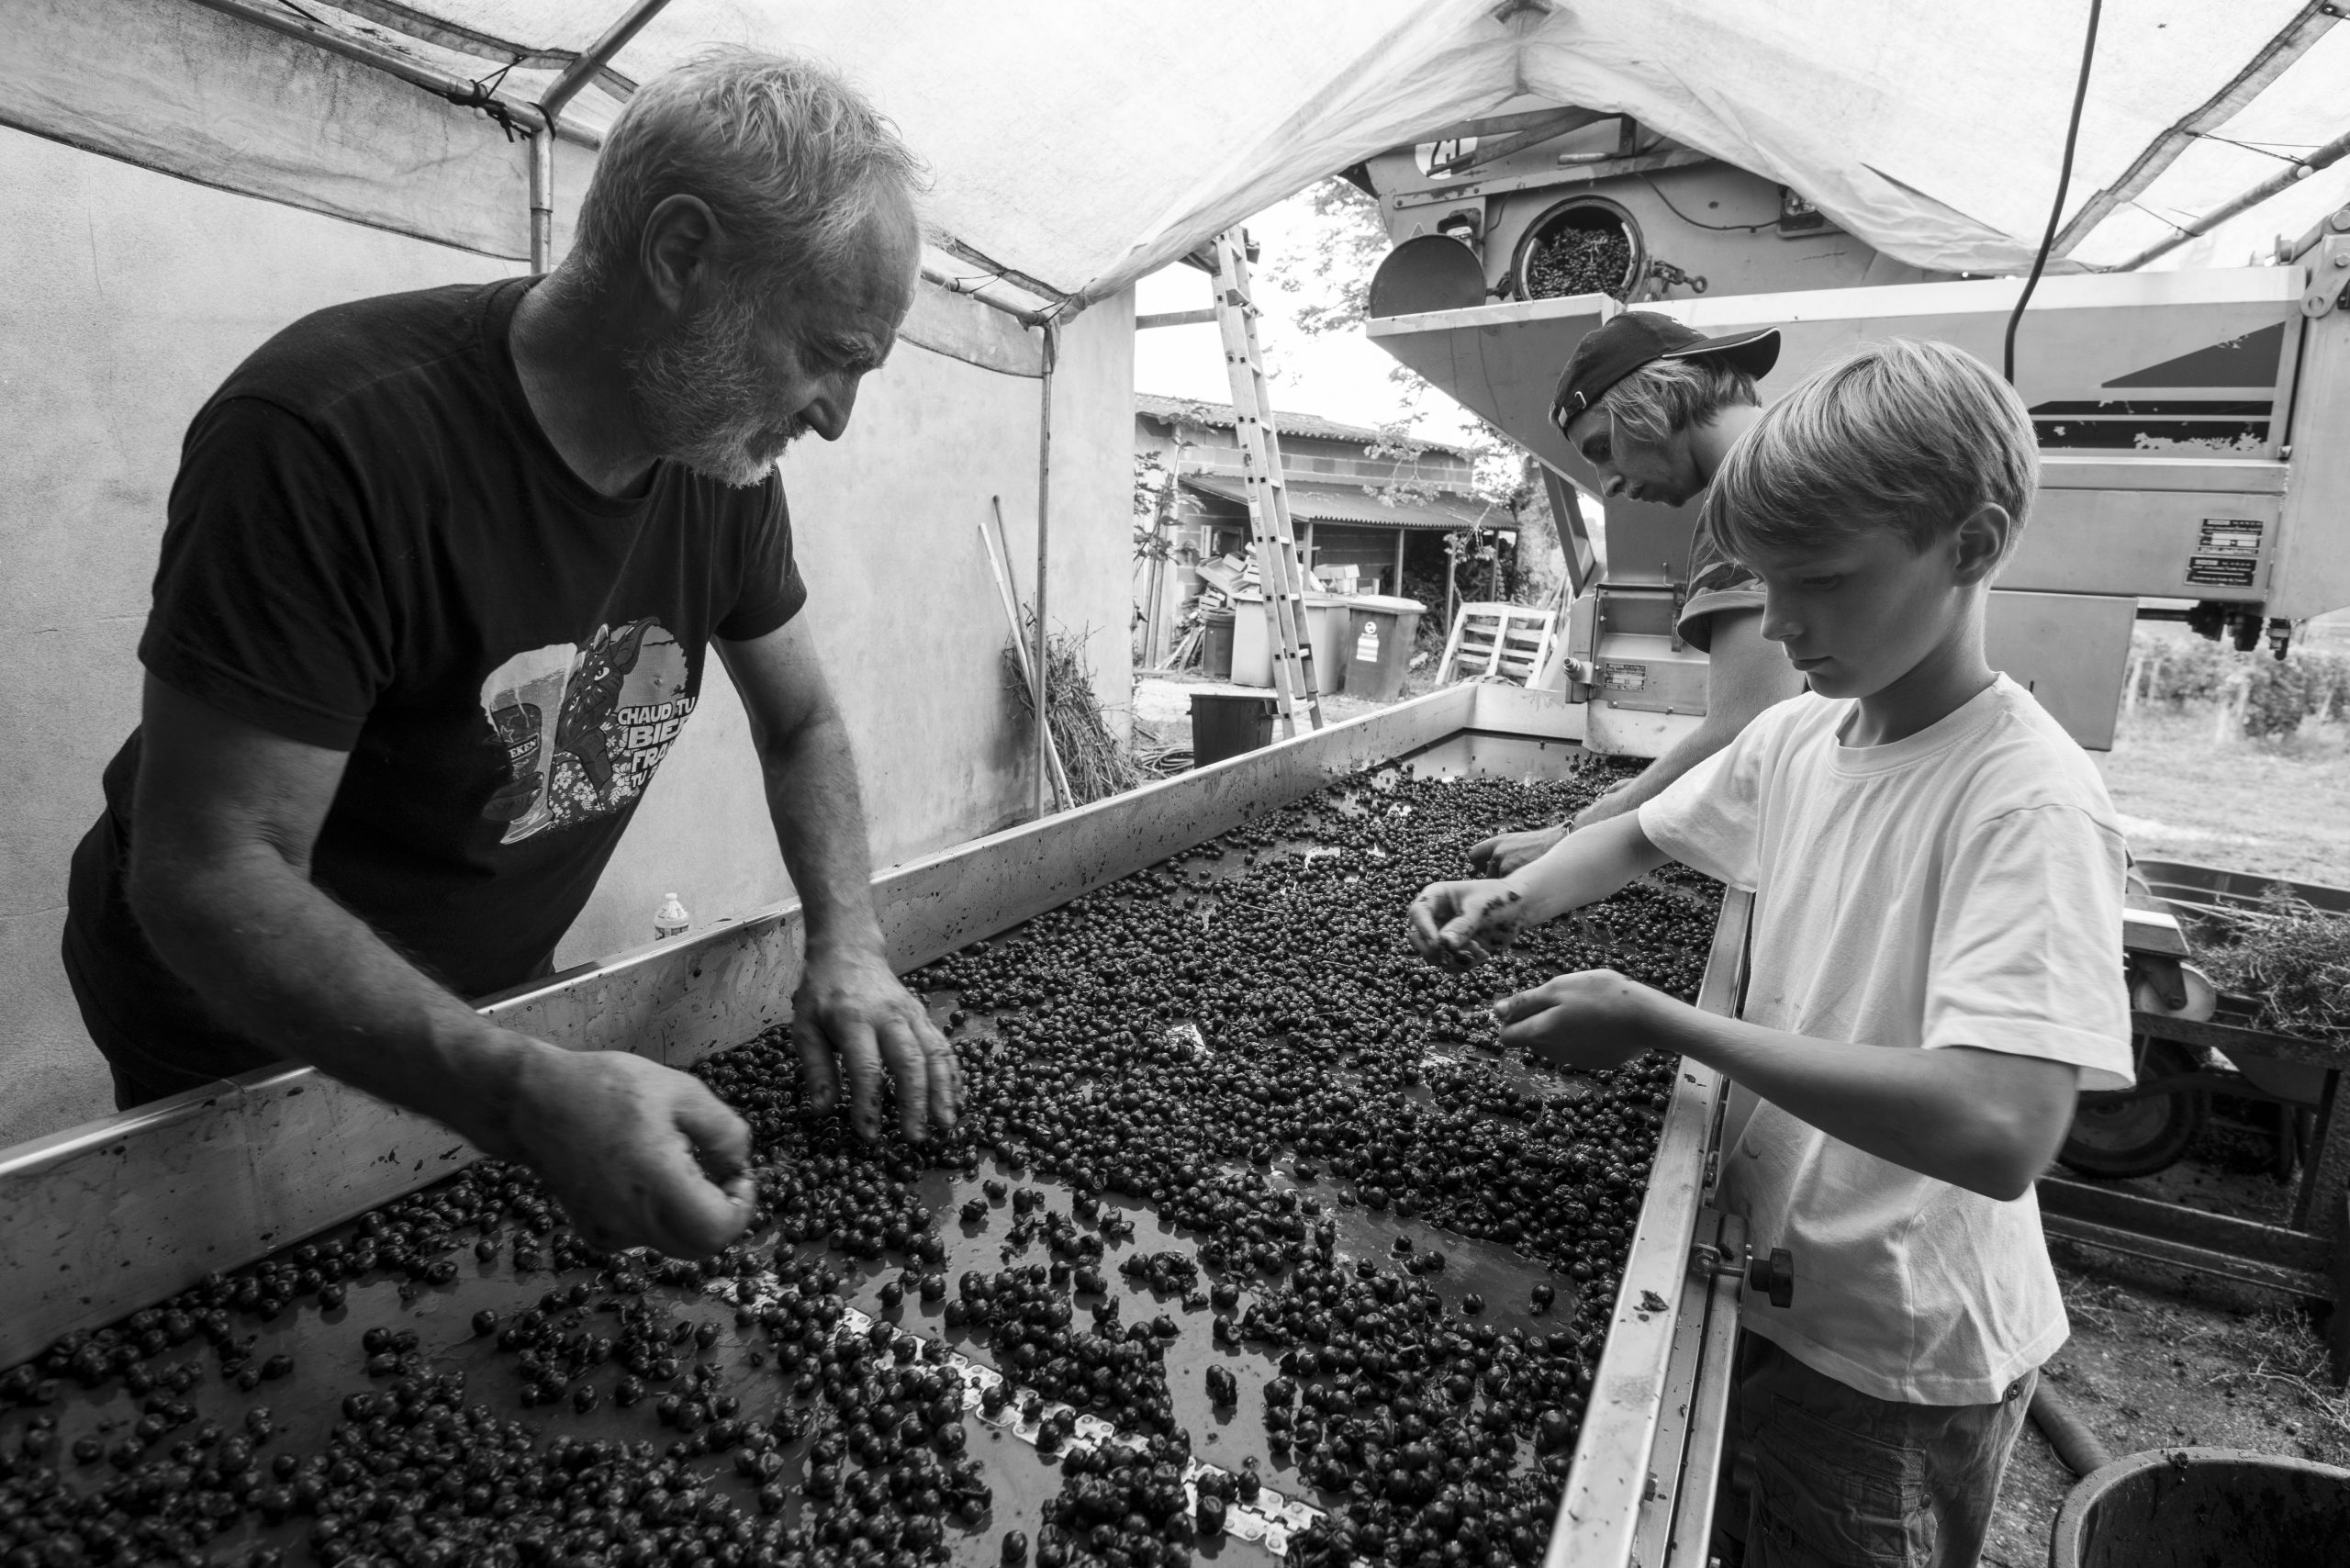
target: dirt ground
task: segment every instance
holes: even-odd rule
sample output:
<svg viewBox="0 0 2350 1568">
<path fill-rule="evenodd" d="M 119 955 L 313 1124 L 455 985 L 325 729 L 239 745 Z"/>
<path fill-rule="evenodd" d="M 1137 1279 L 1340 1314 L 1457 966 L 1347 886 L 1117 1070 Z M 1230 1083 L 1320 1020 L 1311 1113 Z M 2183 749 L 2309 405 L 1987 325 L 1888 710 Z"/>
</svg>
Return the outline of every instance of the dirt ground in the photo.
<svg viewBox="0 0 2350 1568">
<path fill-rule="evenodd" d="M 2055 1240 L 2051 1249 L 2066 1302 L 2073 1337 L 2043 1370 L 2113 1455 L 2182 1446 L 2227 1447 L 2288 1455 L 2350 1468 L 2350 1403 L 2329 1379 L 2324 1345 L 2310 1315 L 2288 1297 Z M 2246 1217 L 2282 1219 L 2292 1190 L 2276 1178 L 2266 1135 L 2221 1114 L 2185 1159 L 2156 1177 L 2112 1184 L 2121 1190 Z M 2038 1430 L 2028 1424 L 2014 1454 L 1984 1562 L 2003 1568 L 2036 1568 L 2046 1562 L 2050 1526 L 2074 1481 Z"/>
</svg>

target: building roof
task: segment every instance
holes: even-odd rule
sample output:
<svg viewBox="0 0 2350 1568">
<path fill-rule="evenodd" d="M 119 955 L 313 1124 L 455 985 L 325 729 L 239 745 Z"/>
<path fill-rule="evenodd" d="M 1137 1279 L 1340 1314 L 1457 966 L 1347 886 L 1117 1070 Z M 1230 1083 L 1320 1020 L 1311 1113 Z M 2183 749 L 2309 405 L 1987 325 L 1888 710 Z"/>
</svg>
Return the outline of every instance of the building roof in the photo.
<svg viewBox="0 0 2350 1568">
<path fill-rule="evenodd" d="M 1321 521 L 1390 529 L 1398 528 L 1451 532 L 1476 526 L 1515 529 L 1518 524 L 1507 510 L 1454 493 L 1438 493 L 1422 501 L 1385 502 L 1358 483 L 1291 479 L 1285 486 L 1292 517 Z M 1182 486 L 1246 506 L 1248 498 L 1242 479 L 1215 474 L 1188 474 L 1180 478 Z"/>
<path fill-rule="evenodd" d="M 1167 423 L 1181 421 L 1229 429 L 1237 427 L 1231 405 L 1137 392 L 1135 400 L 1136 413 Z M 1273 415 L 1276 427 L 1283 436 L 1369 443 L 1380 439 L 1379 430 L 1339 422 L 1311 414 L 1276 409 Z M 1453 443 L 1411 435 L 1410 442 L 1427 451 L 1444 454 L 1468 460 L 1476 455 L 1471 449 Z"/>
</svg>

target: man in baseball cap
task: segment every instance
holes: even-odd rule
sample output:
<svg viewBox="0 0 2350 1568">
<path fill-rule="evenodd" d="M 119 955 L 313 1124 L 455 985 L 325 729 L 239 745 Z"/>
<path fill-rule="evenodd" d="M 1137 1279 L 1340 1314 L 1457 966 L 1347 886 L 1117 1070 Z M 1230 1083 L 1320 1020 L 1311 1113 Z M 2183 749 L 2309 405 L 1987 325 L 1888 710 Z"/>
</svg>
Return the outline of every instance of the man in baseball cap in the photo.
<svg viewBox="0 0 2350 1568">
<path fill-rule="evenodd" d="M 1682 507 L 1702 494 L 1728 453 L 1761 416 L 1755 383 L 1776 364 L 1781 334 L 1773 327 L 1711 339 L 1657 311 L 1627 310 L 1583 337 L 1569 358 L 1552 400 L 1551 420 L 1596 473 L 1602 498 Z M 1762 638 L 1762 587 L 1698 524 L 1694 531 L 1687 592 L 1675 626 L 1682 639 L 1709 655 L 1707 714 L 1699 725 L 1636 778 L 1614 788 L 1571 821 L 1544 829 L 1493 835 L 1472 848 L 1472 859 L 1489 875 L 1503 876 L 1539 857 L 1570 831 L 1637 808 L 1697 763 L 1727 745 L 1757 712 L 1800 691 L 1801 680 L 1780 649 Z"/>
</svg>

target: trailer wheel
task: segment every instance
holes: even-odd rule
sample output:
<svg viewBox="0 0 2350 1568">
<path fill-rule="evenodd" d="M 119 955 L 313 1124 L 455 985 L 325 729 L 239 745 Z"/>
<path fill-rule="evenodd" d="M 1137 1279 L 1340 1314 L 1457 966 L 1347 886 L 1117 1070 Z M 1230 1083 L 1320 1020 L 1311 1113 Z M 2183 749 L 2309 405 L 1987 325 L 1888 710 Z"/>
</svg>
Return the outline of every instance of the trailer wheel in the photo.
<svg viewBox="0 0 2350 1568">
<path fill-rule="evenodd" d="M 2082 1092 L 2078 1097 L 2072 1128 L 2058 1156 L 2060 1162 L 2081 1174 L 2103 1178 L 2127 1178 L 2152 1174 L 2174 1164 L 2202 1132 L 2210 1115 L 2209 1095 L 2199 1091 L 2132 1098 L 2123 1093 Z M 2189 1049 L 2175 1041 L 2141 1038 L 2136 1071 L 2140 1082 L 2194 1073 L 2199 1065 Z"/>
</svg>

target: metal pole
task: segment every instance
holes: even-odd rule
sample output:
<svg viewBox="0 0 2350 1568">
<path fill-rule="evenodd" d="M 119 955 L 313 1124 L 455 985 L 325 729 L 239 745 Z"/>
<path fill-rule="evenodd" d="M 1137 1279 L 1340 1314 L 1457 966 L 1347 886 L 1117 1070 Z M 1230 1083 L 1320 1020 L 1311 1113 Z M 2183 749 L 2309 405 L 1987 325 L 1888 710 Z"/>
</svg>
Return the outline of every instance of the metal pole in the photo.
<svg viewBox="0 0 2350 1568">
<path fill-rule="evenodd" d="M 530 263 L 533 274 L 543 274 L 552 270 L 553 173 L 553 129 L 545 128 L 532 133 L 529 139 Z"/>
<path fill-rule="evenodd" d="M 637 0 L 599 39 L 560 73 L 540 103 L 551 123 L 592 77 L 605 68 L 616 55 L 666 4 L 668 0 Z"/>
<path fill-rule="evenodd" d="M 321 50 L 382 72 L 463 106 L 488 109 L 494 105 L 519 129 L 534 132 L 544 126 L 543 118 L 532 107 L 486 93 L 481 85 L 275 6 L 258 0 L 193 0 L 203 7 L 308 43 Z M 594 138 L 584 138 L 585 145 L 597 145 Z"/>
<path fill-rule="evenodd" d="M 1049 713 L 1049 671 L 1047 633 L 1047 599 L 1051 454 L 1052 399 L 1058 337 L 1058 325 L 1049 319 L 1042 324 L 1043 338 L 1035 604 L 1035 620 L 1034 661 L 1036 728 L 1033 751 L 1040 817 L 1052 810 L 1051 782 L 1048 771 Z"/>
<path fill-rule="evenodd" d="M 533 273 L 545 274 L 553 269 L 552 231 L 554 209 L 553 132 L 563 109 L 643 26 L 667 4 L 667 0 L 638 0 L 585 52 L 565 68 L 538 104 L 547 129 L 532 136 L 530 148 L 531 262 Z"/>
<path fill-rule="evenodd" d="M 2350 152 L 2350 132 L 2319 148 L 2279 173 L 2108 271 L 2128 272 L 2138 268 L 2276 195 L 2311 174 L 2332 165 Z"/>
</svg>

